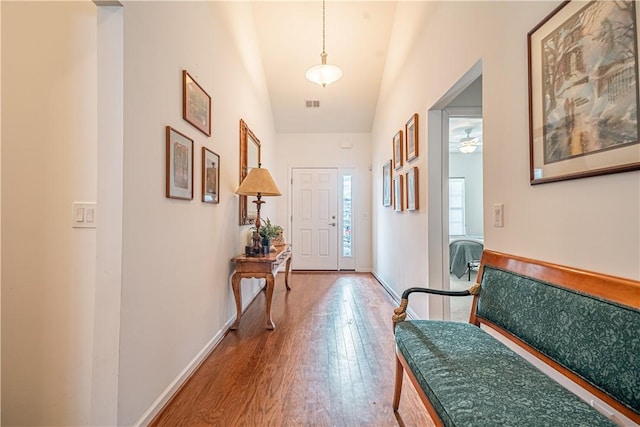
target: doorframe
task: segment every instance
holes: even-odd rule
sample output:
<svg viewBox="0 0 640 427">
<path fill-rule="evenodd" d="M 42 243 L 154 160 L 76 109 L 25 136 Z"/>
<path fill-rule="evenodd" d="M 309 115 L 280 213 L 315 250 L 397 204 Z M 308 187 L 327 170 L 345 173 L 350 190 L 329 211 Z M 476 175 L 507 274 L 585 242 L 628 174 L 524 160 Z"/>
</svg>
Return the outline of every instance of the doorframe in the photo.
<svg viewBox="0 0 640 427">
<path fill-rule="evenodd" d="M 482 61 L 480 58 L 427 112 L 427 142 L 429 175 L 427 184 L 428 188 L 428 275 L 430 286 L 436 289 L 444 289 L 449 286 L 448 224 L 448 118 L 447 107 L 455 98 L 470 86 L 477 78 L 482 76 Z M 428 319 L 444 319 L 450 311 L 447 298 L 436 296 L 429 296 L 428 303 Z"/>
</svg>

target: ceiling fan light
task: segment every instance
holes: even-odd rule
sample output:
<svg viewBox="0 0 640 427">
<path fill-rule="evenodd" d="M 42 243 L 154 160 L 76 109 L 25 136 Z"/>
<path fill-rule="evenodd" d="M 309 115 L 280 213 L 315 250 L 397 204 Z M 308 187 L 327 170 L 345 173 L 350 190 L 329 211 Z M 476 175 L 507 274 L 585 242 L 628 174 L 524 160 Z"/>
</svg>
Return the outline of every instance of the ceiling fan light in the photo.
<svg viewBox="0 0 640 427">
<path fill-rule="evenodd" d="M 338 67 L 333 65 L 327 64 L 320 64 L 312 67 L 307 70 L 305 74 L 306 78 L 310 81 L 324 87 L 338 80 L 342 77 L 342 70 Z"/>
<path fill-rule="evenodd" d="M 466 137 L 462 138 L 459 143 L 458 147 L 459 151 L 465 154 L 469 154 L 475 152 L 477 148 L 478 144 L 475 138 L 471 138 L 470 135 L 472 128 L 464 129 L 467 134 Z"/>
<path fill-rule="evenodd" d="M 459 151 L 465 154 L 469 154 L 475 152 L 478 146 L 471 142 L 461 142 L 459 146 Z"/>
</svg>

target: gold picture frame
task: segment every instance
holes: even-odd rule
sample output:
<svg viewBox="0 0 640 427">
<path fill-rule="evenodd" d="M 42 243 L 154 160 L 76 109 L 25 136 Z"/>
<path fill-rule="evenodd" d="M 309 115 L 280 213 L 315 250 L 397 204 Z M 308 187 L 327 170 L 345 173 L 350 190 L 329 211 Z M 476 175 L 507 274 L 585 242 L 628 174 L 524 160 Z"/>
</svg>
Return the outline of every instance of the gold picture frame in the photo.
<svg viewBox="0 0 640 427">
<path fill-rule="evenodd" d="M 407 171 L 406 176 L 406 210 L 411 211 L 419 210 L 419 200 L 418 183 L 419 185 L 418 167 L 413 167 Z"/>
<path fill-rule="evenodd" d="M 418 126 L 418 114 L 415 112 L 407 122 L 405 126 L 405 130 L 406 150 L 405 148 L 406 158 L 407 162 L 414 160 L 418 157 L 419 149 Z"/>
<path fill-rule="evenodd" d="M 395 171 L 403 167 L 403 131 L 399 130 L 393 137 L 393 163 Z"/>
<path fill-rule="evenodd" d="M 243 119 L 240 119 L 239 131 L 240 139 L 240 168 L 239 185 L 244 181 L 250 170 L 259 166 L 261 161 L 261 145 L 259 140 L 251 130 Z M 254 224 L 257 216 L 257 211 L 256 204 L 251 202 L 256 199 L 255 197 L 241 196 L 239 198 L 239 225 L 249 225 Z"/>
</svg>

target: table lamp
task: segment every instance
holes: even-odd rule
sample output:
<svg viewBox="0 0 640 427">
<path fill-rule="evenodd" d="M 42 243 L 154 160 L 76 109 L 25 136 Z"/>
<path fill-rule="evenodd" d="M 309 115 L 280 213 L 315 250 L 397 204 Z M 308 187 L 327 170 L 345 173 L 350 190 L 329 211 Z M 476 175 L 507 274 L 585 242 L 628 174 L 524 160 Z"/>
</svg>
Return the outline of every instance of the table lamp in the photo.
<svg viewBox="0 0 640 427">
<path fill-rule="evenodd" d="M 253 244 L 253 250 L 261 254 L 261 245 L 259 232 L 261 223 L 260 214 L 261 205 L 266 202 L 261 200 L 262 196 L 280 196 L 281 193 L 268 170 L 259 164 L 257 168 L 252 169 L 242 182 L 236 191 L 236 194 L 244 196 L 254 196 L 258 198 L 252 202 L 256 204 L 257 212 L 255 223 L 256 232 L 254 233 Z"/>
</svg>

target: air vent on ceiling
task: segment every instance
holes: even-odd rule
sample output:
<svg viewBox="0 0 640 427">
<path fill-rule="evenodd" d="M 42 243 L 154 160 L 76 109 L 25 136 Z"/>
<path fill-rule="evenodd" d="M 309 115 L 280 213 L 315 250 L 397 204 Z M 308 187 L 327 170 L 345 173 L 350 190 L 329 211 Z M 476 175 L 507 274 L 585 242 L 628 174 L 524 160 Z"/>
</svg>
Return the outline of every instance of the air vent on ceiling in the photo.
<svg viewBox="0 0 640 427">
<path fill-rule="evenodd" d="M 305 101 L 306 105 L 306 108 L 319 108 L 320 106 L 320 101 L 318 100 L 307 100 Z"/>
</svg>

